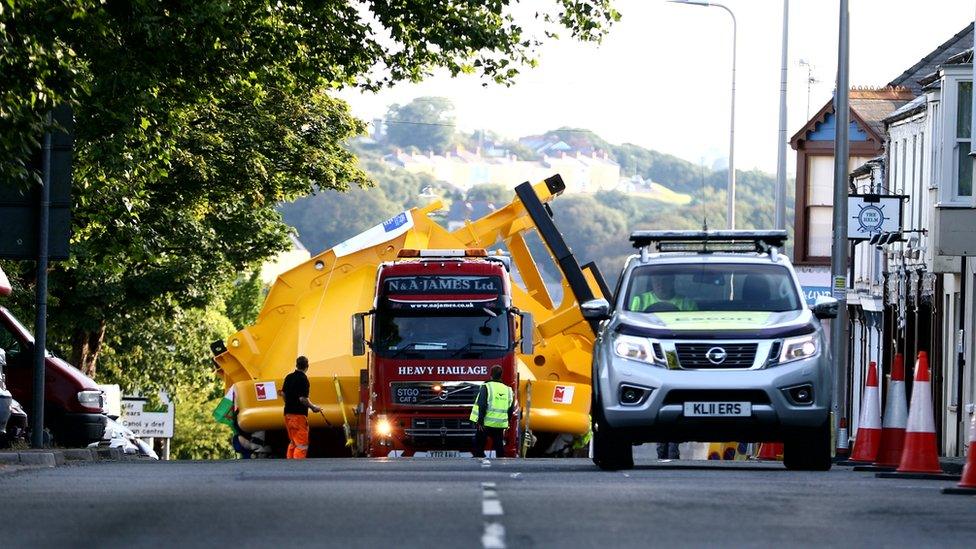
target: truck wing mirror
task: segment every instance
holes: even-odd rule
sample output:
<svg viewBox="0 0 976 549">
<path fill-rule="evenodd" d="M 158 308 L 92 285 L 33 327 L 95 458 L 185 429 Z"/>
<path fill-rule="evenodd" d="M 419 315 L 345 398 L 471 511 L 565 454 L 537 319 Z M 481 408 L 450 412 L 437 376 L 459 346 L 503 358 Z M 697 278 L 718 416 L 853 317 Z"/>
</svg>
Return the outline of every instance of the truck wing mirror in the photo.
<svg viewBox="0 0 976 549">
<path fill-rule="evenodd" d="M 520 312 L 521 323 L 520 321 L 521 329 L 520 352 L 522 354 L 532 354 L 534 351 L 533 335 L 534 329 L 532 313 L 524 312 Z"/>
<path fill-rule="evenodd" d="M 589 320 L 595 320 L 600 321 L 610 319 L 610 305 L 606 299 L 599 298 L 595 299 L 589 300 L 581 304 L 580 308 L 583 318 Z"/>
<path fill-rule="evenodd" d="M 819 319 L 833 319 L 837 317 L 839 305 L 837 299 L 829 296 L 819 296 L 817 299 L 815 304 L 812 309 L 814 316 Z"/>
<path fill-rule="evenodd" d="M 352 317 L 352 352 L 353 356 L 361 356 L 365 355 L 365 337 L 364 318 L 369 313 L 355 313 Z"/>
</svg>

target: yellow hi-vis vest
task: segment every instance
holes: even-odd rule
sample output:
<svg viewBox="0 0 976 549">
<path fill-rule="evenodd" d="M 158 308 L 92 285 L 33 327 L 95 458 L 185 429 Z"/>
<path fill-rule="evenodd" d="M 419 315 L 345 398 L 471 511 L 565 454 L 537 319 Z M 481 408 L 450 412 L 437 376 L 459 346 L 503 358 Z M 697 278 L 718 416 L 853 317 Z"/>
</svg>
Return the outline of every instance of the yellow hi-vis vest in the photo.
<svg viewBox="0 0 976 549">
<path fill-rule="evenodd" d="M 629 310 L 636 312 L 644 312 L 652 305 L 661 302 L 665 302 L 673 304 L 679 311 L 692 311 L 697 308 L 694 300 L 676 296 L 671 299 L 663 299 L 659 298 L 652 292 L 648 291 L 640 294 L 634 295 L 631 300 Z"/>
<path fill-rule="evenodd" d="M 513 402 L 513 393 L 511 388 L 499 382 L 490 381 L 483 384 L 488 392 L 486 402 L 486 414 L 484 420 L 484 426 L 492 428 L 499 428 L 503 429 L 508 427 L 509 423 L 508 411 Z M 469 417 L 470 421 L 478 423 L 479 417 L 479 409 L 476 398 L 475 402 Z"/>
</svg>

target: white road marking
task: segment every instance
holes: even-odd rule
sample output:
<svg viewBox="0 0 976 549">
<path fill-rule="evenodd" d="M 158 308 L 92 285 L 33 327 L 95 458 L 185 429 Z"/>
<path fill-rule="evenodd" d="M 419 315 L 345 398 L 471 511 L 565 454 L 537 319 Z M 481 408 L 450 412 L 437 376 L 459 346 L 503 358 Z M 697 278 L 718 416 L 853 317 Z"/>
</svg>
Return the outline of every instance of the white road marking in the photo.
<svg viewBox="0 0 976 549">
<path fill-rule="evenodd" d="M 484 517 L 501 517 L 504 513 L 501 503 L 498 498 L 498 493 L 495 482 L 481 482 L 482 494 L 482 512 Z M 486 522 L 481 542 L 484 549 L 506 549 L 505 536 L 505 527 L 499 522 Z"/>
<path fill-rule="evenodd" d="M 488 516 L 499 516 L 503 515 L 503 510 L 500 501 L 495 499 L 487 499 L 482 501 L 482 507 L 483 515 Z"/>
<path fill-rule="evenodd" d="M 482 546 L 486 549 L 506 549 L 505 538 L 505 529 L 503 525 L 499 523 L 486 523 L 483 535 L 482 536 Z"/>
<path fill-rule="evenodd" d="M 515 473 L 510 474 L 510 477 L 514 479 L 519 477 L 521 476 L 521 472 L 517 472 Z"/>
</svg>

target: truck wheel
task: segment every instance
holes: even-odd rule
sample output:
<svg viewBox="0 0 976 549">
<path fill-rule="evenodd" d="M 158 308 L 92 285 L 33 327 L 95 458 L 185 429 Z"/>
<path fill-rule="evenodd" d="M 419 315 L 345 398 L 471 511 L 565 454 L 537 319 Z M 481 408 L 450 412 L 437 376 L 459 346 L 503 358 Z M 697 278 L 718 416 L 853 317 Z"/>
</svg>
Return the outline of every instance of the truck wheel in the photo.
<svg viewBox="0 0 976 549">
<path fill-rule="evenodd" d="M 593 461 L 600 469 L 610 471 L 629 469 L 634 468 L 633 453 L 633 447 L 630 441 L 621 435 L 604 422 L 597 421 L 594 426 L 593 439 Z"/>
<path fill-rule="evenodd" d="M 784 454 L 783 458 L 785 467 L 790 470 L 811 471 L 829 471 L 832 465 L 830 441 L 830 424 L 828 419 L 819 427 L 799 429 L 784 441 Z"/>
</svg>

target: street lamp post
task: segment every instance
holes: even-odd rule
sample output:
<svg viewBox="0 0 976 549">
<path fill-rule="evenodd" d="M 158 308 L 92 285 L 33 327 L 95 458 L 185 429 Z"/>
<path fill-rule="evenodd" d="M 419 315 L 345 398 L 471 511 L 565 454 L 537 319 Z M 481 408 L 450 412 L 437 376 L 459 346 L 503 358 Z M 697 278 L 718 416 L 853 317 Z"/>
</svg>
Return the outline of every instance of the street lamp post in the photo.
<svg viewBox="0 0 976 549">
<path fill-rule="evenodd" d="M 732 68 L 730 124 L 729 167 L 727 209 L 727 226 L 730 230 L 735 228 L 735 187 L 734 140 L 735 112 L 736 53 L 737 35 L 737 22 L 733 12 L 725 5 L 707 0 L 668 0 L 672 3 L 721 8 L 729 14 L 732 20 L 733 29 L 732 52 Z"/>
<path fill-rule="evenodd" d="M 775 197 L 775 228 L 781 230 L 786 228 L 785 221 L 786 208 L 785 204 L 786 190 L 786 151 L 787 129 L 787 73 L 788 51 L 789 5 L 789 0 L 783 0 L 783 19 L 781 57 L 781 77 L 780 96 L 779 129 L 777 152 L 777 167 Z"/>
</svg>

